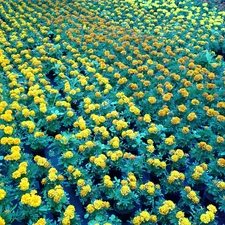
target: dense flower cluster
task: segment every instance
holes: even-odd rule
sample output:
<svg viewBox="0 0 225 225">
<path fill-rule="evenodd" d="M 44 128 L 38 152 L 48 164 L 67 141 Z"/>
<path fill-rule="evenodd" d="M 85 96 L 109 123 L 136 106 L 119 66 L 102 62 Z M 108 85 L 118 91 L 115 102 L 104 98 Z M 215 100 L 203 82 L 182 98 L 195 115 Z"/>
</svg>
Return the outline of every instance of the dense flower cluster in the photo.
<svg viewBox="0 0 225 225">
<path fill-rule="evenodd" d="M 217 5 L 199 1 L 153 0 L 138 0 L 90 1 L 48 0 L 44 1 L 0 0 L 0 194 L 0 224 L 14 224 L 20 221 L 25 224 L 41 225 L 64 224 L 79 225 L 84 223 L 89 224 L 119 225 L 128 220 L 132 224 L 211 224 L 217 224 L 220 214 L 225 212 L 224 198 L 225 194 L 225 160 L 224 156 L 225 138 L 225 102 L 224 98 L 225 76 L 225 11 L 221 0 Z"/>
</svg>

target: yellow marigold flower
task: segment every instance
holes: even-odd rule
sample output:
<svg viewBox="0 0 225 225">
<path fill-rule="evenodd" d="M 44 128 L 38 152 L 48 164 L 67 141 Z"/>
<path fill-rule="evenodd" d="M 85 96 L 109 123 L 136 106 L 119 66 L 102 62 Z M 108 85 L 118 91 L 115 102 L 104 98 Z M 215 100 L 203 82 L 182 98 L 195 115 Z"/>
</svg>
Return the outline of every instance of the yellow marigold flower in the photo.
<svg viewBox="0 0 225 225">
<path fill-rule="evenodd" d="M 188 131 L 190 131 L 188 127 L 183 127 L 182 129 L 182 133 L 186 134 L 190 132 Z"/>
<path fill-rule="evenodd" d="M 206 145 L 206 148 L 204 148 L 208 151 L 212 151 L 212 146 L 210 145 Z"/>
<path fill-rule="evenodd" d="M 201 222 L 205 224 L 207 224 L 211 221 L 210 216 L 206 214 L 202 214 L 200 217 Z"/>
<path fill-rule="evenodd" d="M 168 183 L 170 184 L 174 182 L 176 180 L 175 177 L 171 176 L 170 175 L 167 179 Z"/>
<path fill-rule="evenodd" d="M 70 225 L 71 224 L 70 219 L 69 217 L 64 217 L 61 222 L 62 222 L 62 225 Z"/>
<path fill-rule="evenodd" d="M 165 200 L 163 204 L 168 206 L 169 209 L 172 210 L 176 207 L 174 206 L 176 206 L 172 200 L 166 200 L 166 202 Z"/>
<path fill-rule="evenodd" d="M 24 191 L 29 189 L 29 183 L 28 178 L 22 178 L 19 185 L 20 190 L 23 190 Z"/>
<path fill-rule="evenodd" d="M 179 149 L 177 149 L 175 153 L 176 154 L 180 157 L 178 158 L 182 158 L 184 155 L 184 154 L 183 150 Z"/>
<path fill-rule="evenodd" d="M 183 224 L 181 225 L 191 225 L 191 223 L 188 219 L 188 218 L 181 217 L 183 218 L 179 218 L 179 223 L 178 221 L 179 225 Z"/>
<path fill-rule="evenodd" d="M 148 100 L 149 103 L 154 104 L 156 103 L 156 98 L 154 97 L 149 97 Z"/>
<path fill-rule="evenodd" d="M 207 211 L 206 214 L 207 215 L 209 216 L 211 221 L 213 221 L 215 218 L 215 214 L 211 211 Z"/>
<path fill-rule="evenodd" d="M 162 205 L 164 206 L 159 207 L 159 213 L 162 215 L 167 215 L 169 213 L 169 209 L 167 205 Z"/>
<path fill-rule="evenodd" d="M 85 180 L 81 179 L 80 178 L 77 182 L 77 185 L 80 186 L 80 187 L 85 185 Z"/>
<path fill-rule="evenodd" d="M 132 221 L 134 225 L 141 225 L 142 221 L 140 216 L 136 216 L 132 219 L 134 220 Z"/>
<path fill-rule="evenodd" d="M 73 152 L 71 151 L 67 151 L 67 152 L 63 154 L 63 158 L 72 158 L 73 156 Z"/>
<path fill-rule="evenodd" d="M 144 222 L 146 222 L 150 220 L 150 214 L 146 211 L 142 211 L 140 214 L 140 216 Z"/>
<path fill-rule="evenodd" d="M 68 111 L 67 114 L 68 117 L 72 117 L 74 115 L 73 111 Z"/>
<path fill-rule="evenodd" d="M 41 184 L 45 185 L 46 183 L 47 185 L 47 180 L 48 179 L 44 178 L 41 180 Z"/>
<path fill-rule="evenodd" d="M 123 196 L 127 196 L 130 192 L 130 189 L 127 185 L 125 185 L 123 186 L 122 187 L 120 190 L 120 192 Z"/>
<path fill-rule="evenodd" d="M 151 116 L 149 114 L 145 114 L 143 120 L 148 123 L 151 122 Z"/>
<path fill-rule="evenodd" d="M 220 158 L 217 160 L 217 164 L 221 167 L 225 167 L 225 159 L 224 158 Z"/>
<path fill-rule="evenodd" d="M 57 180 L 57 177 L 56 173 L 52 172 L 50 172 L 48 176 L 49 180 L 52 181 L 52 182 Z"/>
<path fill-rule="evenodd" d="M 173 94 L 171 93 L 167 93 L 163 95 L 163 100 L 166 101 L 170 101 L 173 96 Z"/>
<path fill-rule="evenodd" d="M 5 134 L 11 135 L 13 132 L 13 127 L 9 126 L 6 126 L 6 128 L 5 126 L 3 130 Z"/>
<path fill-rule="evenodd" d="M 61 181 L 64 180 L 64 176 L 63 175 L 59 175 L 58 174 L 57 179 Z"/>
<path fill-rule="evenodd" d="M 104 182 L 104 186 L 108 187 L 109 188 L 113 187 L 114 184 L 113 183 L 110 179 L 105 179 Z"/>
<path fill-rule="evenodd" d="M 193 203 L 198 204 L 200 201 L 198 197 L 197 196 L 191 199 L 193 202 Z"/>
<path fill-rule="evenodd" d="M 177 106 L 179 111 L 181 112 L 185 112 L 187 110 L 186 106 L 182 104 L 182 105 Z"/>
<path fill-rule="evenodd" d="M 216 120 L 220 122 L 225 121 L 225 116 L 221 115 L 218 115 L 216 118 L 218 119 Z"/>
<path fill-rule="evenodd" d="M 147 151 L 153 153 L 155 149 L 154 145 L 150 145 L 146 146 Z"/>
<path fill-rule="evenodd" d="M 92 204 L 88 204 L 86 208 L 86 211 L 89 213 L 93 213 L 95 210 L 94 206 Z"/>
<path fill-rule="evenodd" d="M 157 216 L 155 215 L 151 215 L 150 217 L 150 221 L 154 223 L 158 222 L 157 221 Z"/>
<path fill-rule="evenodd" d="M 179 179 L 182 180 L 184 180 L 185 179 L 185 175 L 182 173 L 179 174 Z"/>
<path fill-rule="evenodd" d="M 146 188 L 144 184 L 142 184 L 139 186 L 140 190 L 145 190 L 145 188 Z"/>
<path fill-rule="evenodd" d="M 224 142 L 224 138 L 222 136 L 218 136 L 216 140 L 218 144 L 219 143 L 223 143 Z"/>
<path fill-rule="evenodd" d="M 200 166 L 204 169 L 202 170 L 207 170 L 208 169 L 208 165 L 206 163 L 202 163 Z"/>
<path fill-rule="evenodd" d="M 46 221 L 44 218 L 41 218 L 35 223 L 31 225 L 46 225 L 47 222 Z"/>
<path fill-rule="evenodd" d="M 58 134 L 55 136 L 55 140 L 61 140 L 62 139 L 62 135 L 61 134 Z"/>
<path fill-rule="evenodd" d="M 179 210 L 176 214 L 176 218 L 184 218 L 185 216 L 184 212 L 180 211 Z"/>
<path fill-rule="evenodd" d="M 170 122 L 175 125 L 180 123 L 180 118 L 178 117 L 173 117 Z"/>
<path fill-rule="evenodd" d="M 173 162 L 177 162 L 179 160 L 179 156 L 175 154 L 176 155 L 172 155 L 171 158 L 172 163 Z"/>
<path fill-rule="evenodd" d="M 72 219 L 74 218 L 75 207 L 73 205 L 69 205 L 66 209 L 64 213 L 65 218 L 66 217 L 70 217 L 68 218 Z"/>
<path fill-rule="evenodd" d="M 87 194 L 91 192 L 91 189 L 90 185 L 85 185 L 87 186 L 83 186 L 81 189 L 80 194 L 81 197 L 85 197 Z"/>
<path fill-rule="evenodd" d="M 110 202 L 106 201 L 104 201 L 103 204 L 105 208 L 110 208 Z"/>
<path fill-rule="evenodd" d="M 73 173 L 73 175 L 76 180 L 78 178 L 83 174 L 79 171 L 81 170 L 76 169 Z"/>
<path fill-rule="evenodd" d="M 153 187 L 148 187 L 147 189 L 147 193 L 151 195 L 153 195 L 155 192 L 155 188 Z"/>
<path fill-rule="evenodd" d="M 16 179 L 21 177 L 22 174 L 21 173 L 19 170 L 17 170 L 12 173 L 12 178 Z"/>
<path fill-rule="evenodd" d="M 189 186 L 187 186 L 183 189 L 188 193 L 192 192 L 191 191 L 191 187 Z"/>
<path fill-rule="evenodd" d="M 193 99 L 191 102 L 192 105 L 199 105 L 199 101 L 197 99 Z"/>
<path fill-rule="evenodd" d="M 30 206 L 35 207 L 35 208 L 40 206 L 42 202 L 41 197 L 41 196 L 34 194 L 33 196 L 31 193 L 31 197 L 29 203 Z"/>
<path fill-rule="evenodd" d="M 30 115 L 30 111 L 28 109 L 24 109 L 23 108 L 22 113 L 24 117 L 29 117 Z"/>
<path fill-rule="evenodd" d="M 187 120 L 192 121 L 197 118 L 196 114 L 193 112 L 192 112 L 187 116 Z"/>
<path fill-rule="evenodd" d="M 0 200 L 4 199 L 6 195 L 6 194 L 5 190 L 1 189 L 0 190 Z"/>
<path fill-rule="evenodd" d="M 167 165 L 166 166 L 166 162 L 160 162 L 160 167 L 164 169 L 165 169 Z"/>
<path fill-rule="evenodd" d="M 94 208 L 97 210 L 99 210 L 104 207 L 104 204 L 102 200 L 95 200 L 93 203 Z"/>
<path fill-rule="evenodd" d="M 219 181 L 220 182 L 216 182 L 218 183 L 216 184 L 219 189 L 221 190 L 225 190 L 225 182 Z"/>
<path fill-rule="evenodd" d="M 174 139 L 170 137 L 169 137 L 165 139 L 165 144 L 168 145 L 173 145 L 174 143 Z"/>
<path fill-rule="evenodd" d="M 72 173 L 74 170 L 75 169 L 74 166 L 70 165 L 69 167 L 68 165 L 67 171 L 70 173 Z"/>
<path fill-rule="evenodd" d="M 139 115 L 140 114 L 140 110 L 136 107 L 135 106 L 131 106 L 130 108 L 130 112 L 133 112 L 135 115 Z"/>
<path fill-rule="evenodd" d="M 6 224 L 4 219 L 0 216 L 0 225 L 5 225 Z"/>
<path fill-rule="evenodd" d="M 13 145 L 14 144 L 15 145 L 19 145 L 20 143 L 21 142 L 19 138 L 14 138 L 13 142 L 14 141 Z"/>
<path fill-rule="evenodd" d="M 207 207 L 208 210 L 214 213 L 218 212 L 217 211 L 217 208 L 213 205 L 211 204 L 210 203 Z"/>
<path fill-rule="evenodd" d="M 21 203 L 24 204 L 29 204 L 30 200 L 31 197 L 29 193 L 25 193 L 27 194 L 22 195 L 21 199 Z"/>
<path fill-rule="evenodd" d="M 34 135 L 35 138 L 39 137 L 43 137 L 44 136 L 44 132 L 35 132 Z"/>
</svg>

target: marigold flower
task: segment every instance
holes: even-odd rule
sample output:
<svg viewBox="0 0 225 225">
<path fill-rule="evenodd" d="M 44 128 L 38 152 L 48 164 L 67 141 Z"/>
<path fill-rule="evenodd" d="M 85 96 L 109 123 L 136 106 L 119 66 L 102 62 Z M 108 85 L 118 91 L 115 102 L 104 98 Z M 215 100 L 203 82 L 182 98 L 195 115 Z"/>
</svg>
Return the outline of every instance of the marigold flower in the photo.
<svg viewBox="0 0 225 225">
<path fill-rule="evenodd" d="M 205 224 L 207 224 L 211 221 L 210 216 L 206 214 L 202 214 L 200 217 L 201 222 Z"/>
<path fill-rule="evenodd" d="M 214 213 L 218 212 L 217 211 L 217 208 L 213 205 L 211 204 L 210 203 L 207 207 L 208 210 Z"/>
<path fill-rule="evenodd" d="M 57 180 L 57 177 L 56 173 L 52 172 L 50 172 L 48 176 L 49 180 L 52 181 L 52 182 Z"/>
<path fill-rule="evenodd" d="M 175 154 L 176 155 L 172 155 L 171 158 L 172 162 L 177 162 L 179 160 L 179 156 Z"/>
<path fill-rule="evenodd" d="M 182 105 L 177 106 L 178 110 L 181 112 L 185 112 L 187 110 L 186 106 L 182 104 Z"/>
<path fill-rule="evenodd" d="M 193 112 L 192 112 L 187 116 L 187 120 L 192 121 L 197 118 L 196 114 Z"/>
<path fill-rule="evenodd" d="M 0 189 L 0 200 L 4 199 L 6 195 L 6 191 L 4 189 Z"/>
<path fill-rule="evenodd" d="M 168 145 L 173 145 L 174 143 L 174 139 L 170 137 L 169 137 L 165 139 L 165 144 Z"/>
<path fill-rule="evenodd" d="M 186 134 L 189 133 L 189 128 L 187 127 L 183 127 L 182 129 L 182 133 Z"/>
<path fill-rule="evenodd" d="M 174 117 L 171 119 L 171 123 L 175 125 L 180 123 L 180 118 L 178 117 Z"/>
<path fill-rule="evenodd" d="M 6 224 L 4 219 L 0 216 L 0 223 L 1 225 L 5 225 Z"/>
<path fill-rule="evenodd" d="M 99 210 L 104 207 L 104 204 L 102 200 L 95 200 L 93 204 L 94 208 L 97 210 Z"/>
<path fill-rule="evenodd" d="M 224 158 L 220 158 L 217 160 L 217 164 L 221 167 L 225 167 L 225 159 Z"/>
<path fill-rule="evenodd" d="M 81 179 L 80 178 L 77 182 L 77 185 L 80 186 L 80 187 L 85 185 L 85 180 Z"/>
<path fill-rule="evenodd" d="M 132 219 L 134 220 L 132 221 L 134 225 L 141 225 L 142 221 L 140 216 L 136 216 Z"/>
<path fill-rule="evenodd" d="M 3 130 L 5 134 L 11 135 L 13 132 L 13 127 L 9 126 L 6 126 L 6 128 L 5 126 Z"/>
<path fill-rule="evenodd" d="M 151 116 L 149 114 L 145 114 L 143 120 L 148 123 L 151 122 Z"/>
<path fill-rule="evenodd" d="M 90 185 L 84 185 L 86 186 L 82 186 L 80 193 L 81 198 L 82 197 L 85 197 L 90 191 L 91 193 L 91 189 Z"/>
<path fill-rule="evenodd" d="M 169 213 L 169 209 L 167 205 L 162 205 L 164 206 L 159 207 L 159 213 L 162 215 L 167 215 Z"/>
<path fill-rule="evenodd" d="M 166 101 L 170 101 L 173 96 L 173 94 L 171 93 L 167 93 L 163 95 L 163 100 Z"/>
<path fill-rule="evenodd" d="M 150 214 L 146 211 L 142 211 L 141 213 L 140 211 L 140 216 L 142 219 L 142 220 L 146 222 L 150 220 Z"/>
<path fill-rule="evenodd" d="M 179 225 L 182 225 L 180 224 L 185 225 L 191 225 L 191 223 L 188 218 L 185 218 L 183 217 L 178 219 L 180 220 L 178 221 Z"/>
<path fill-rule="evenodd" d="M 88 204 L 86 208 L 86 211 L 89 213 L 93 213 L 95 211 L 95 207 L 91 204 Z"/>
<path fill-rule="evenodd" d="M 35 223 L 31 225 L 46 225 L 47 222 L 46 221 L 44 218 L 41 218 Z"/>
<path fill-rule="evenodd" d="M 158 222 L 157 221 L 157 216 L 155 215 L 150 215 L 150 221 L 154 223 Z"/>
<path fill-rule="evenodd" d="M 29 183 L 28 178 L 22 178 L 19 185 L 20 190 L 23 190 L 24 191 L 29 189 Z"/>
<path fill-rule="evenodd" d="M 72 158 L 73 156 L 73 152 L 71 151 L 67 151 L 67 152 L 63 154 L 63 158 Z"/>
<path fill-rule="evenodd" d="M 72 174 L 76 180 L 78 178 L 83 174 L 79 171 L 81 170 L 76 169 Z"/>
<path fill-rule="evenodd" d="M 120 190 L 120 192 L 123 196 L 127 196 L 130 192 L 130 189 L 127 185 L 125 185 L 123 186 L 122 187 Z"/>
<path fill-rule="evenodd" d="M 185 216 L 184 212 L 180 211 L 179 210 L 176 214 L 176 218 L 184 218 Z"/>
</svg>

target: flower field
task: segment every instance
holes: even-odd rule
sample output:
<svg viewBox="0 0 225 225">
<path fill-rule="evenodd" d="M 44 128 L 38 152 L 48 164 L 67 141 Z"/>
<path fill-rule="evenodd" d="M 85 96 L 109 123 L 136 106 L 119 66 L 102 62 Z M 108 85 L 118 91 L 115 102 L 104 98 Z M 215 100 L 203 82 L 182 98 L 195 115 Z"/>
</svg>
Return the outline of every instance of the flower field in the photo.
<svg viewBox="0 0 225 225">
<path fill-rule="evenodd" d="M 75 1 L 65 0 L 0 0 L 0 225 L 120 225 L 124 224 L 139 225 L 218 225 L 225 224 L 225 4 L 222 0 L 205 2 L 186 0 L 182 1 L 170 0 L 79 0 Z"/>
</svg>

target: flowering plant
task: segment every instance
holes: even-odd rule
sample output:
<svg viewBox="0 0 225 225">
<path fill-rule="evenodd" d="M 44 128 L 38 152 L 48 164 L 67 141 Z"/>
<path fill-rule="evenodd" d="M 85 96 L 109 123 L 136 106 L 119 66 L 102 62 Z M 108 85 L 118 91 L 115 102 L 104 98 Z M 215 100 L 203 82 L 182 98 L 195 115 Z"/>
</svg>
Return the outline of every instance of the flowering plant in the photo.
<svg viewBox="0 0 225 225">
<path fill-rule="evenodd" d="M 136 179 L 133 173 L 129 173 L 127 179 L 122 180 L 115 178 L 114 185 L 114 187 L 111 193 L 109 193 L 109 198 L 113 199 L 115 202 L 115 207 L 119 210 L 131 210 L 136 206 L 134 205 L 139 203 L 138 196 L 138 194 L 136 190 L 137 186 Z"/>
</svg>

